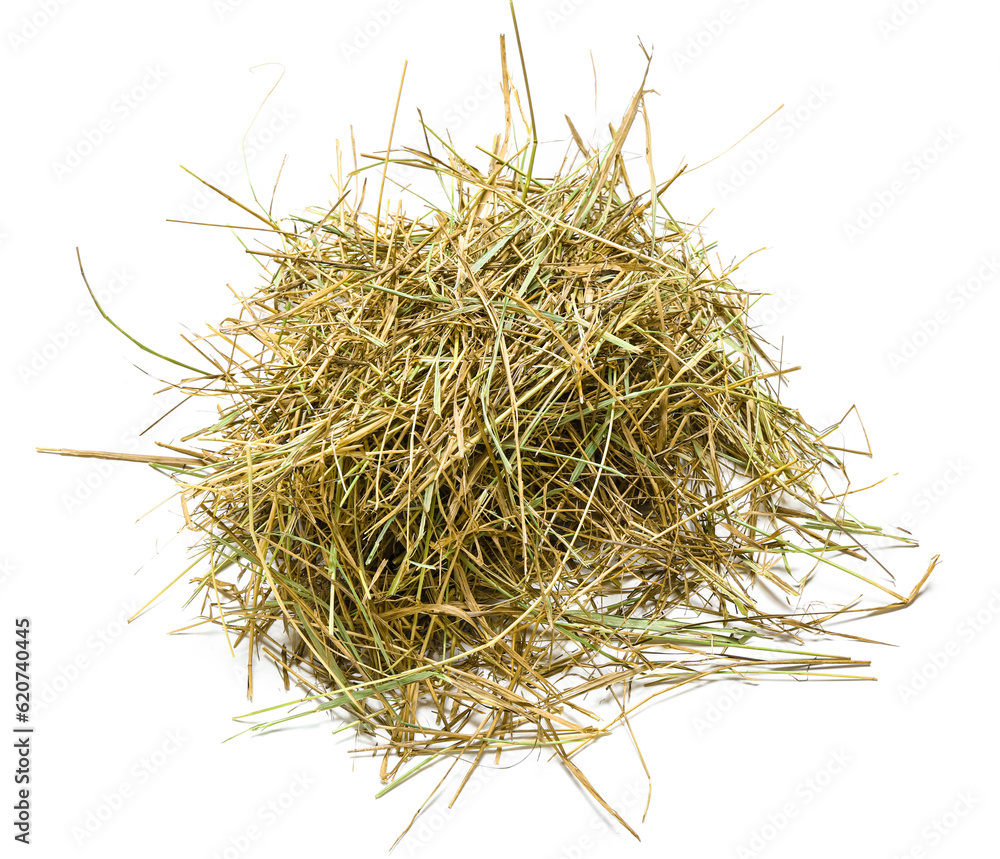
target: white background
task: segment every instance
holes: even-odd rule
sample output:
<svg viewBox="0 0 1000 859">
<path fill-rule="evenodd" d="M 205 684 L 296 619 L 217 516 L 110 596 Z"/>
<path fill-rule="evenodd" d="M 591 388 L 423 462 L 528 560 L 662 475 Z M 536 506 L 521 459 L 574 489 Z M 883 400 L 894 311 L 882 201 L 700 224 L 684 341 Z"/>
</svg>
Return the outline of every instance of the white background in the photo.
<svg viewBox="0 0 1000 859">
<path fill-rule="evenodd" d="M 616 829 L 545 754 L 476 778 L 459 809 L 433 805 L 395 855 L 661 856 L 979 857 L 994 849 L 997 769 L 995 654 L 1000 596 L 994 547 L 997 425 L 994 329 L 998 303 L 998 6 L 981 0 L 886 2 L 520 2 L 519 13 L 541 138 L 564 141 L 566 112 L 586 136 L 620 118 L 643 73 L 637 37 L 655 48 L 649 101 L 658 176 L 720 155 L 782 103 L 786 108 L 737 146 L 675 185 L 667 201 L 676 217 L 704 223 L 724 263 L 762 249 L 735 276 L 746 288 L 776 294 L 757 306 L 766 334 L 783 345 L 786 363 L 803 365 L 785 396 L 823 426 L 857 403 L 877 456 L 855 464 L 856 483 L 890 479 L 857 501 L 863 515 L 887 524 L 908 524 L 923 545 L 891 556 L 901 590 L 911 588 L 936 552 L 944 562 L 911 610 L 852 624 L 849 631 L 896 644 L 849 649 L 872 660 L 877 682 L 713 686 L 662 699 L 633 720 L 655 786 L 649 816 L 640 824 L 646 782 L 627 737 L 604 740 L 578 759 L 594 783 L 640 832 L 643 845 Z M 239 148 L 248 126 L 249 175 L 265 205 L 283 156 L 289 156 L 273 211 L 281 215 L 332 200 L 336 139 L 368 152 L 384 149 L 404 58 L 410 60 L 395 142 L 418 145 L 416 109 L 466 151 L 500 128 L 498 37 L 504 31 L 518 80 L 507 3 L 410 0 L 347 4 L 300 0 L 180 0 L 167 4 L 7 0 L 0 15 L 3 114 L 0 267 L 4 280 L 5 480 L 0 593 L 10 646 L 14 616 L 31 616 L 35 687 L 34 856 L 161 856 L 382 855 L 439 778 L 431 775 L 376 801 L 377 763 L 349 757 L 350 731 L 331 738 L 329 721 L 222 743 L 241 727 L 230 718 L 285 698 L 264 669 L 253 705 L 245 701 L 245 652 L 233 660 L 215 628 L 168 636 L 197 617 L 182 584 L 126 629 L 120 621 L 182 571 L 188 537 L 182 533 L 166 480 L 147 468 L 35 455 L 35 445 L 143 451 L 204 424 L 198 408 L 172 416 L 141 440 L 136 433 L 161 415 L 155 375 L 172 371 L 89 314 L 74 248 L 114 319 L 162 352 L 191 355 L 178 335 L 221 320 L 235 305 L 230 291 L 256 288 L 260 271 L 228 230 L 168 223 L 167 217 L 246 224 L 243 214 L 204 196 L 179 163 L 250 199 Z M 284 80 L 253 121 L 280 69 L 284 64 Z M 6 809 L 12 776 L 1 775 Z"/>
</svg>

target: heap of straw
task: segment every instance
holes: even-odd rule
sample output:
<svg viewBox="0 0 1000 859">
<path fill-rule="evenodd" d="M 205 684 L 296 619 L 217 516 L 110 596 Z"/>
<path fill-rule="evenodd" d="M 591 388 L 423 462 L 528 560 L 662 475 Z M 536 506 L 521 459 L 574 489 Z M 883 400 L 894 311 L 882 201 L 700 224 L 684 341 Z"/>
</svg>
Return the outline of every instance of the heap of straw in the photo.
<svg viewBox="0 0 1000 859">
<path fill-rule="evenodd" d="M 547 746 L 597 796 L 570 755 L 626 719 L 634 703 L 603 722 L 585 707 L 588 692 L 656 686 L 659 693 L 707 676 L 822 675 L 868 663 L 798 650 L 796 642 L 848 608 L 802 608 L 803 586 L 815 568 L 848 572 L 886 591 L 894 608 L 911 600 L 852 570 L 868 554 L 863 541 L 882 532 L 850 516 L 826 478 L 842 471 L 840 453 L 775 392 L 781 373 L 748 321 L 750 296 L 713 268 L 692 230 L 670 217 L 656 181 L 639 194 L 627 174 L 622 145 L 645 108 L 641 86 L 605 150 L 590 150 L 574 130 L 573 156 L 550 179 L 532 175 L 533 146 L 512 144 L 512 104 L 521 105 L 503 63 L 506 130 L 473 164 L 425 126 L 426 147 L 371 156 L 380 181 L 377 213 L 365 215 L 359 169 L 353 204 L 341 187 L 336 205 L 281 223 L 246 206 L 281 247 L 258 252 L 269 281 L 196 347 L 211 368 L 175 384 L 184 395 L 220 398 L 219 419 L 170 449 L 179 456 L 120 456 L 149 463 L 179 480 L 186 524 L 200 536 L 198 586 L 208 618 L 224 626 L 232 642 L 266 655 L 305 690 L 309 708 L 255 725 L 258 730 L 311 712 L 342 710 L 347 723 L 371 737 L 363 751 L 384 751 L 383 779 L 393 785 L 434 760 L 471 761 L 512 748 Z M 388 166 L 399 163 L 439 180 L 450 201 L 415 217 L 381 212 Z M 788 612 L 758 604 L 767 593 L 786 596 Z"/>
</svg>

